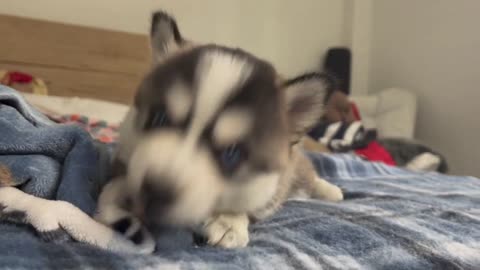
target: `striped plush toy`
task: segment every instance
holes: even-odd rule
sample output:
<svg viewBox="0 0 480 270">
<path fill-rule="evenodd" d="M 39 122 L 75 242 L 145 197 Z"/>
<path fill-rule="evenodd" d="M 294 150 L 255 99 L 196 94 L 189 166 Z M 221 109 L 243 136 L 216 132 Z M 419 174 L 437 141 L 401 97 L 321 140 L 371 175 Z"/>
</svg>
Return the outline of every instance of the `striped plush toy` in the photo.
<svg viewBox="0 0 480 270">
<path fill-rule="evenodd" d="M 338 153 L 351 152 L 369 161 L 381 162 L 390 165 L 404 167 L 414 170 L 427 171 L 435 171 L 446 173 L 448 168 L 445 158 L 442 155 L 421 143 L 412 140 L 393 138 L 377 138 L 377 132 L 374 130 L 368 130 L 363 126 L 359 111 L 354 103 L 349 101 L 348 96 L 340 91 L 332 91 L 325 102 L 326 110 L 325 115 L 315 128 L 308 133 L 309 137 L 318 143 L 328 148 L 330 152 Z M 312 150 L 310 147 L 306 150 Z"/>
</svg>

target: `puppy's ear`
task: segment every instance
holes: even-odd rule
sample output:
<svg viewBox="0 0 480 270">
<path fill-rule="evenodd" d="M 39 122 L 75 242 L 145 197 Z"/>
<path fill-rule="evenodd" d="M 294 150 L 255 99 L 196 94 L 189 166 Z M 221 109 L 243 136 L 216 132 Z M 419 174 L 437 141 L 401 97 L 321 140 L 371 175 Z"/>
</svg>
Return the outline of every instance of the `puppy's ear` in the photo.
<svg viewBox="0 0 480 270">
<path fill-rule="evenodd" d="M 161 61 L 168 55 L 174 53 L 178 50 L 184 45 L 185 41 L 182 36 L 179 30 L 175 19 L 164 11 L 160 11 L 153 13 L 152 17 L 150 35 L 150 39 L 153 57 L 153 63 L 157 63 Z"/>
<path fill-rule="evenodd" d="M 328 96 L 332 91 L 334 84 L 333 78 L 327 75 L 318 73 L 309 73 L 287 81 L 284 85 L 288 113 L 290 140 L 292 144 L 296 143 L 308 132 L 316 125 L 324 113 L 325 106 L 325 102 Z"/>
</svg>

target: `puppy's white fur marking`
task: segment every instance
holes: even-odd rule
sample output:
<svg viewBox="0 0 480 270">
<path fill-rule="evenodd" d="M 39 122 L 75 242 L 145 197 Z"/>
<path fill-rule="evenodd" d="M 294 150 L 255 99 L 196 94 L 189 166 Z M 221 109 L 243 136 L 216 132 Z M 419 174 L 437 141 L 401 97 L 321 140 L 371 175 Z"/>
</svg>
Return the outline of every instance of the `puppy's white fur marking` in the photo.
<svg viewBox="0 0 480 270">
<path fill-rule="evenodd" d="M 250 131 L 252 127 L 253 121 L 253 116 L 248 112 L 244 109 L 240 108 L 233 108 L 229 109 L 221 114 L 214 127 L 213 134 L 215 142 L 219 145 L 225 146 L 226 145 L 235 143 L 239 141 L 247 135 Z"/>
<path fill-rule="evenodd" d="M 183 143 L 181 134 L 173 131 L 163 131 L 144 138 L 139 144 L 134 152 L 129 164 L 128 177 L 129 189 L 133 192 L 139 192 L 145 176 L 147 172 L 153 177 L 157 177 L 160 184 L 165 185 L 171 188 L 172 192 L 180 191 L 173 207 L 164 215 L 169 222 L 181 225 L 201 222 L 211 211 L 215 204 L 216 199 L 223 188 L 223 183 L 221 178 L 218 174 L 213 160 L 210 156 L 209 152 L 202 148 L 198 147 L 191 149 Z M 174 178 L 167 177 L 174 174 Z"/>
<path fill-rule="evenodd" d="M 196 73 L 197 97 L 195 107 L 194 115 L 189 136 L 189 140 L 196 140 L 199 135 L 229 97 L 237 91 L 253 72 L 253 66 L 246 59 L 218 50 L 207 52 L 202 56 L 196 69 Z"/>
<path fill-rule="evenodd" d="M 167 105 L 169 114 L 176 123 L 178 123 L 185 120 L 192 106 L 193 101 L 190 92 L 184 82 L 178 80 L 168 91 L 166 95 Z"/>
</svg>

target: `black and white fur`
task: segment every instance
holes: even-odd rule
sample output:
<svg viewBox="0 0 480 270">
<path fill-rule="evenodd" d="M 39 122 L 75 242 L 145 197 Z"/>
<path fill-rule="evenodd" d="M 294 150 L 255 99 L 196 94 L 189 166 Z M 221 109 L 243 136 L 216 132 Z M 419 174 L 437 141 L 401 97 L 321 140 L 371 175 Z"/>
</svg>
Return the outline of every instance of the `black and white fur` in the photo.
<svg viewBox="0 0 480 270">
<path fill-rule="evenodd" d="M 250 222 L 268 217 L 281 207 L 284 201 L 293 196 L 304 196 L 334 201 L 343 200 L 342 190 L 318 177 L 312 165 L 302 152 L 297 143 L 322 115 L 325 92 L 325 81 L 317 78 L 286 86 L 270 64 L 244 51 L 216 45 L 199 45 L 183 39 L 173 18 L 162 12 L 153 15 L 151 37 L 153 61 L 152 69 L 140 86 L 133 105 L 122 125 L 119 145 L 114 165 L 116 169 L 115 177 L 104 187 L 98 202 L 97 222 L 68 202 L 47 200 L 29 195 L 15 188 L 6 170 L 0 170 L 0 219 L 29 224 L 45 239 L 64 239 L 66 233 L 75 240 L 115 251 L 153 252 L 156 244 L 147 229 L 148 225 L 172 225 L 189 227 L 204 235 L 209 244 L 228 248 L 245 247 L 249 240 L 248 226 Z"/>
<path fill-rule="evenodd" d="M 100 198 L 97 219 L 140 241 L 149 238 L 138 234 L 141 224 L 187 226 L 205 235 L 209 244 L 230 248 L 246 246 L 249 240 L 248 231 L 249 222 L 267 217 L 276 211 L 288 197 L 299 195 L 335 201 L 343 200 L 343 195 L 339 188 L 317 177 L 312 165 L 303 154 L 296 143 L 316 122 L 323 112 L 323 101 L 326 93 L 324 81 L 314 79 L 286 87 L 271 64 L 242 50 L 215 45 L 199 45 L 185 40 L 181 35 L 173 18 L 161 11 L 153 15 L 151 37 L 154 64 L 151 71 L 140 85 L 135 101 L 121 127 L 120 143 L 116 158 L 119 173 L 105 189 Z"/>
<path fill-rule="evenodd" d="M 442 173 L 448 173 L 448 164 L 445 157 L 424 144 L 415 140 L 398 138 L 383 138 L 378 140 L 378 141 L 391 155 L 398 166 L 405 167 L 412 170 L 425 171 L 436 171 Z"/>
</svg>

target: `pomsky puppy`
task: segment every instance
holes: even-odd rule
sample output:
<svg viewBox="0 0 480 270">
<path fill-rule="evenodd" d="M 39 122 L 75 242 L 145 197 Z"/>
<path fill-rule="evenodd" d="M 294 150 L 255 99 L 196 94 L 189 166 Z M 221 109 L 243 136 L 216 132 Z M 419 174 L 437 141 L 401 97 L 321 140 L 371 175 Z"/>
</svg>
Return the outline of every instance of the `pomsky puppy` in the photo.
<svg viewBox="0 0 480 270">
<path fill-rule="evenodd" d="M 112 227 L 140 245 L 155 247 L 145 225 L 168 225 L 188 227 L 203 235 L 209 244 L 227 248 L 245 247 L 249 241 L 248 227 L 250 222 L 263 219 L 274 213 L 289 197 L 300 196 L 335 201 L 343 200 L 342 190 L 318 177 L 310 161 L 303 153 L 299 145 L 304 134 L 314 125 L 324 112 L 324 99 L 329 84 L 321 74 L 288 84 L 283 81 L 271 64 L 241 49 L 209 44 L 198 44 L 183 38 L 174 19 L 163 11 L 153 14 L 151 29 L 152 68 L 140 85 L 133 104 L 121 127 L 120 141 L 115 160 L 115 177 L 104 189 L 100 197 L 96 219 Z"/>
</svg>

